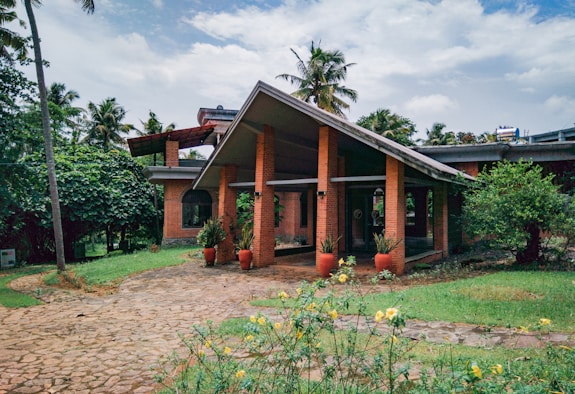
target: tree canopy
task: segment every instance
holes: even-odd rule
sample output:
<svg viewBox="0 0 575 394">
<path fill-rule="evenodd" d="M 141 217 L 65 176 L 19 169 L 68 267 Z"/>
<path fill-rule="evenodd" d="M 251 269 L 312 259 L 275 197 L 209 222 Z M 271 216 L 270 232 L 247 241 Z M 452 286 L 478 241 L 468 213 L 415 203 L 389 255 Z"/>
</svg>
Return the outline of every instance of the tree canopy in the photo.
<svg viewBox="0 0 575 394">
<path fill-rule="evenodd" d="M 408 146 L 414 145 L 412 138 L 416 131 L 414 123 L 407 118 L 391 112 L 387 109 L 379 109 L 366 116 L 362 116 L 357 122 L 358 125 L 364 128 L 374 132 L 399 143 Z"/>
</svg>

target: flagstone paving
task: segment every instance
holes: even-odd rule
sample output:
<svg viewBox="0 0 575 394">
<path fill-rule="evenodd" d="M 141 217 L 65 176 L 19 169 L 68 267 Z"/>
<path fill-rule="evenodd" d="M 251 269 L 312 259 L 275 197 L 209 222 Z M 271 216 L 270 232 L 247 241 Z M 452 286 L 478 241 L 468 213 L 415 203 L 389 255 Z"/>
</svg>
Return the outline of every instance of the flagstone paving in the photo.
<svg viewBox="0 0 575 394">
<path fill-rule="evenodd" d="M 182 347 L 177 333 L 187 333 L 192 325 L 210 320 L 218 323 L 227 318 L 248 316 L 261 310 L 249 305 L 250 300 L 277 295 L 277 291 L 294 289 L 302 279 L 313 280 L 318 277 L 311 266 L 281 265 L 241 272 L 236 263 L 207 268 L 195 261 L 187 264 L 142 273 L 126 280 L 115 294 L 99 295 L 69 291 L 50 292 L 43 289 L 38 277 L 33 281 L 27 276 L 11 283 L 14 289 L 39 295 L 47 303 L 30 308 L 8 309 L 0 306 L 0 393 L 149 393 L 157 389 L 152 368 L 160 358 Z M 460 343 L 478 346 L 542 346 L 546 343 L 559 343 L 572 344 L 574 340 L 570 335 L 552 333 L 541 340 L 534 335 L 518 334 L 512 330 L 493 328 L 488 332 L 474 325 L 409 321 L 403 335 L 416 339 L 424 336 L 427 341 Z"/>
</svg>

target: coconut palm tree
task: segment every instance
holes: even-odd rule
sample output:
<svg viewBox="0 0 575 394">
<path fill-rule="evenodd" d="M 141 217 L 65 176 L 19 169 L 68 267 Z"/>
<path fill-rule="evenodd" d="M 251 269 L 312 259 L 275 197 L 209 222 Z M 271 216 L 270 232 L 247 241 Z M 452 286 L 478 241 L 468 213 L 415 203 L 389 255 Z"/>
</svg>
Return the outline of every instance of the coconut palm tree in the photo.
<svg viewBox="0 0 575 394">
<path fill-rule="evenodd" d="M 391 112 L 387 109 L 379 109 L 367 116 L 362 116 L 357 122 L 358 125 L 369 130 L 395 141 L 403 145 L 410 146 L 415 145 L 411 138 L 416 132 L 414 123 L 410 119 Z"/>
<path fill-rule="evenodd" d="M 46 155 L 52 210 L 55 239 L 55 245 L 57 261 L 57 268 L 59 272 L 66 271 L 64 252 L 63 234 L 62 230 L 59 197 L 56 176 L 52 137 L 50 127 L 50 123 L 46 87 L 43 66 L 43 61 L 40 44 L 40 39 L 36 22 L 33 10 L 33 6 L 37 7 L 41 5 L 41 0 L 24 0 L 24 3 L 30 26 L 34 51 L 34 58 L 38 84 L 42 118 L 42 126 L 45 144 Z M 81 4 L 83 10 L 90 14 L 94 12 L 94 4 L 93 0 L 74 0 Z"/>
<path fill-rule="evenodd" d="M 318 44 L 317 48 L 312 40 L 310 51 L 310 57 L 307 62 L 303 61 L 296 51 L 291 50 L 298 60 L 297 65 L 299 76 L 288 74 L 280 74 L 275 77 L 288 81 L 293 85 L 297 85 L 298 89 L 290 94 L 306 102 L 313 102 L 320 108 L 344 118 L 343 109 L 349 109 L 349 105 L 337 96 L 344 96 L 356 103 L 358 95 L 356 91 L 340 85 L 345 79 L 347 75 L 347 69 L 356 63 L 345 63 L 345 58 L 342 52 L 337 50 L 323 51 Z"/>
<path fill-rule="evenodd" d="M 175 123 L 171 123 L 165 127 L 163 127 L 163 123 L 161 123 L 154 112 L 150 110 L 149 113 L 149 119 L 145 122 L 141 121 L 144 130 L 136 130 L 137 134 L 141 136 L 151 135 L 171 131 L 175 129 Z M 156 152 L 153 155 L 153 165 L 156 166 Z"/>
<path fill-rule="evenodd" d="M 87 107 L 90 118 L 89 123 L 89 128 L 86 136 L 83 141 L 90 144 L 98 146 L 105 150 L 109 150 L 112 148 L 125 144 L 125 141 L 121 134 L 127 134 L 135 128 L 130 124 L 126 124 L 122 123 L 126 113 L 125 109 L 117 103 L 115 98 L 107 98 L 99 104 L 91 102 L 88 103 Z"/>
<path fill-rule="evenodd" d="M 65 84 L 61 83 L 52 83 L 47 91 L 47 97 L 51 119 L 53 127 L 63 133 L 71 133 L 71 144 L 77 144 L 79 136 L 79 116 L 86 111 L 82 108 L 73 106 L 71 103 L 80 97 L 78 93 L 74 90 L 67 90 Z"/>
<path fill-rule="evenodd" d="M 0 0 L 0 57 L 3 57 L 12 60 L 11 56 L 8 50 L 10 48 L 16 51 L 19 58 L 24 58 L 26 54 L 26 39 L 18 34 L 2 26 L 13 21 L 18 21 L 22 27 L 24 26 L 24 22 L 18 18 L 15 11 L 9 10 L 16 6 L 16 0 Z"/>
</svg>

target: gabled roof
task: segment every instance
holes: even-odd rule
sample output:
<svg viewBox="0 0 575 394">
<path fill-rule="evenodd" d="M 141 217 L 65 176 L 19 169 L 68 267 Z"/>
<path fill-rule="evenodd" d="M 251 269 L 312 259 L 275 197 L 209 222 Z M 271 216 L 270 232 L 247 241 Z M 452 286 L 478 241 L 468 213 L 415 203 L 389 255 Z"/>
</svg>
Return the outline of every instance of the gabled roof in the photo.
<svg viewBox="0 0 575 394">
<path fill-rule="evenodd" d="M 205 140 L 214 129 L 217 123 L 210 122 L 198 127 L 175 130 L 162 133 L 154 134 L 133 138 L 127 140 L 132 157 L 142 156 L 155 153 L 161 153 L 165 152 L 165 145 L 166 141 L 179 141 L 179 148 L 184 149 L 202 145 Z"/>
<path fill-rule="evenodd" d="M 235 164 L 238 168 L 238 183 L 254 181 L 256 135 L 261 132 L 263 125 L 268 125 L 274 128 L 275 138 L 275 171 L 277 180 L 314 178 L 317 174 L 318 127 L 324 125 L 330 126 L 340 133 L 338 138 L 340 150 L 356 153 L 360 160 L 368 163 L 381 162 L 381 154 L 390 155 L 430 179 L 439 181 L 456 182 L 459 176 L 469 179 L 473 178 L 411 149 L 302 101 L 263 82 L 259 81 L 256 85 L 213 153 L 193 186 L 199 188 L 207 188 L 218 187 L 219 167 L 228 164 Z"/>
</svg>

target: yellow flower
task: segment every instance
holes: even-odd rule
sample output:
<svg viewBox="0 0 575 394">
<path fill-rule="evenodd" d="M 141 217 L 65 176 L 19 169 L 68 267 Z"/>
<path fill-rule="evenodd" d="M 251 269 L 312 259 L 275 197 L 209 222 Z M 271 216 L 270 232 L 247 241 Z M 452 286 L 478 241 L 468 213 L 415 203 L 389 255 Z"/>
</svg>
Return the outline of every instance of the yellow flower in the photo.
<svg viewBox="0 0 575 394">
<path fill-rule="evenodd" d="M 282 291 L 278 293 L 278 297 L 281 299 L 285 299 L 289 298 L 289 295 L 284 291 Z"/>
<path fill-rule="evenodd" d="M 377 323 L 381 322 L 381 321 L 385 315 L 382 311 L 377 311 L 377 313 L 375 315 L 375 320 Z"/>
<path fill-rule="evenodd" d="M 501 364 L 496 364 L 490 368 L 491 372 L 496 375 L 504 373 L 503 372 L 503 368 Z"/>
<path fill-rule="evenodd" d="M 321 342 L 319 342 L 314 346 L 319 349 L 320 347 L 321 349 Z"/>
<path fill-rule="evenodd" d="M 205 347 L 207 348 L 211 348 L 212 342 L 211 340 L 207 340 L 205 343 Z"/>
<path fill-rule="evenodd" d="M 257 319 L 256 318 L 256 317 L 252 315 L 251 317 L 250 315 L 250 321 L 251 323 L 255 323 Z"/>
<path fill-rule="evenodd" d="M 310 311 L 314 311 L 314 310 L 316 306 L 317 305 L 313 302 L 311 302 L 306 308 L 306 310 Z"/>
<path fill-rule="evenodd" d="M 300 330 L 299 329 L 296 333 L 296 337 L 298 340 L 302 338 L 303 336 L 303 332 Z"/>
<path fill-rule="evenodd" d="M 296 291 L 297 294 L 300 295 L 302 294 L 303 290 L 301 288 L 297 288 Z"/>
<path fill-rule="evenodd" d="M 398 342 L 398 338 L 394 335 L 393 334 L 391 338 L 393 343 L 397 343 Z"/>
<path fill-rule="evenodd" d="M 387 320 L 391 320 L 398 315 L 399 311 L 397 308 L 387 308 L 385 313 L 385 317 Z"/>
<path fill-rule="evenodd" d="M 338 315 L 337 311 L 335 309 L 330 311 L 329 310 L 328 314 L 333 320 L 337 319 Z"/>
<path fill-rule="evenodd" d="M 224 354 L 230 354 L 231 352 L 231 348 L 226 346 L 224 349 Z"/>
<path fill-rule="evenodd" d="M 529 333 L 529 326 L 520 326 L 516 331 L 519 333 L 527 333 L 525 334 Z"/>
<path fill-rule="evenodd" d="M 205 355 L 205 351 L 203 350 L 199 350 L 198 352 L 198 356 L 201 358 L 203 358 Z"/>
<path fill-rule="evenodd" d="M 274 323 L 274 329 L 278 330 L 281 329 L 282 325 L 283 324 L 279 322 L 275 322 L 277 323 Z"/>
<path fill-rule="evenodd" d="M 348 277 L 346 274 L 340 274 L 338 278 L 339 282 L 341 283 L 345 283 L 347 281 Z"/>
<path fill-rule="evenodd" d="M 338 263 L 340 267 L 345 264 L 345 260 L 342 258 L 340 258 L 338 262 Z"/>
<path fill-rule="evenodd" d="M 263 326 L 266 322 L 266 320 L 263 316 L 261 317 L 257 320 L 258 324 Z"/>
<path fill-rule="evenodd" d="M 551 324 L 551 320 L 547 318 L 541 318 L 539 322 L 541 323 L 539 324 L 543 326 Z"/>
<path fill-rule="evenodd" d="M 239 379 L 244 377 L 246 374 L 247 373 L 243 370 L 240 370 L 236 372 L 235 377 Z"/>
<path fill-rule="evenodd" d="M 247 335 L 244 339 L 244 341 L 249 342 L 249 341 L 253 341 L 254 339 L 253 335 L 249 334 L 251 335 Z"/>
<path fill-rule="evenodd" d="M 480 368 L 476 365 L 472 365 L 471 368 L 473 373 L 477 378 L 481 379 L 482 377 L 482 372 Z"/>
</svg>

